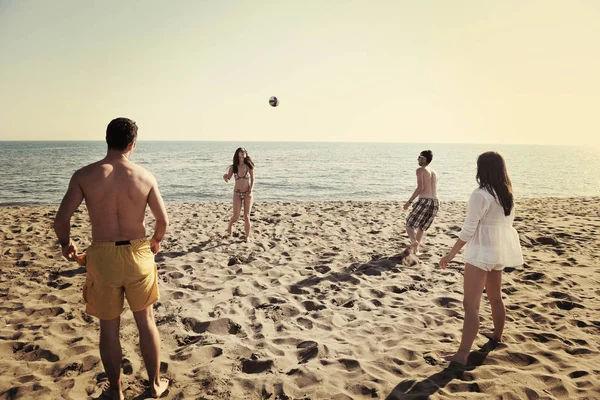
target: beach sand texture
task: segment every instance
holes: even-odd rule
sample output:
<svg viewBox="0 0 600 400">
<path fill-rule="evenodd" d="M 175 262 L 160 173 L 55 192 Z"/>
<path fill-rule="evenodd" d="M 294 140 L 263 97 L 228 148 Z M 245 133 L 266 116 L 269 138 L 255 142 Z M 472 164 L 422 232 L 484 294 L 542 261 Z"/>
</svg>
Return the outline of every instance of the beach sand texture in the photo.
<svg viewBox="0 0 600 400">
<path fill-rule="evenodd" d="M 493 348 L 481 333 L 474 344 L 470 368 L 449 368 L 440 355 L 457 349 L 462 325 L 462 264 L 460 255 L 445 272 L 436 263 L 453 245 L 467 209 L 464 202 L 443 203 L 418 264 L 403 252 L 408 242 L 400 203 L 334 202 L 258 203 L 253 221 L 255 235 L 251 243 L 243 243 L 242 235 L 221 239 L 231 212 L 230 203 L 168 204 L 171 225 L 158 257 L 161 298 L 154 308 L 161 337 L 161 368 L 172 383 L 166 399 L 408 399 L 412 398 L 459 399 L 600 399 L 600 198 L 543 198 L 518 201 L 515 226 L 520 234 L 526 265 L 505 270 L 503 289 L 507 313 L 505 342 Z M 81 292 L 86 269 L 62 259 L 51 226 L 57 207 L 0 207 L 0 399 L 81 399 L 98 397 L 106 381 L 98 349 L 98 321 L 85 314 Z M 147 377 L 138 348 L 137 330 L 128 307 L 121 317 L 124 392 L 127 399 L 145 399 L 144 382 Z M 72 220 L 72 234 L 81 251 L 90 243 L 89 219 L 82 205 Z M 492 329 L 490 307 L 484 295 L 481 307 L 481 331 Z M 244 231 L 240 220 L 235 232 Z"/>
</svg>

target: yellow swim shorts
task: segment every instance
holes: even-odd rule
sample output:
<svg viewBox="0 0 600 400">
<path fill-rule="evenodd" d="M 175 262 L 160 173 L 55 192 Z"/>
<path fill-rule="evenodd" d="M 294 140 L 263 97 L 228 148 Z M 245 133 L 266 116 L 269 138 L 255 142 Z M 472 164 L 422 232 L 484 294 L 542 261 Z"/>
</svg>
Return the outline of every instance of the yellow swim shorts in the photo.
<svg viewBox="0 0 600 400">
<path fill-rule="evenodd" d="M 130 308 L 133 312 L 140 311 L 151 305 L 159 299 L 159 295 L 157 279 L 157 270 L 150 244 L 146 237 L 129 241 L 113 242 L 93 242 L 87 251 L 86 274 L 86 282 L 83 289 L 83 296 L 86 303 L 86 312 L 103 320 L 108 320 L 118 318 L 123 311 L 124 297 L 125 294 Z"/>
</svg>

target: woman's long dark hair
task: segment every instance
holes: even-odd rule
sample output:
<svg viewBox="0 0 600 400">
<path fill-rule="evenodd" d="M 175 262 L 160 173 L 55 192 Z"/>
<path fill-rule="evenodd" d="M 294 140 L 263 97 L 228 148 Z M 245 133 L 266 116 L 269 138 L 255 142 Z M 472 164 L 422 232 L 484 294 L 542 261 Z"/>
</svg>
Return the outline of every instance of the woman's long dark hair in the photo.
<svg viewBox="0 0 600 400">
<path fill-rule="evenodd" d="M 234 154 L 233 159 L 233 172 L 237 174 L 238 173 L 239 153 L 239 152 L 244 151 L 246 151 L 246 156 L 244 160 L 244 162 L 250 170 L 254 169 L 255 165 L 251 158 L 247 153 L 246 149 L 242 147 L 238 148 L 237 148 Z"/>
<path fill-rule="evenodd" d="M 480 155 L 477 160 L 477 174 L 476 178 L 480 188 L 485 189 L 492 194 L 503 208 L 506 217 L 510 214 L 514 205 L 511 180 L 508 175 L 503 157 L 497 152 L 490 151 Z"/>
</svg>

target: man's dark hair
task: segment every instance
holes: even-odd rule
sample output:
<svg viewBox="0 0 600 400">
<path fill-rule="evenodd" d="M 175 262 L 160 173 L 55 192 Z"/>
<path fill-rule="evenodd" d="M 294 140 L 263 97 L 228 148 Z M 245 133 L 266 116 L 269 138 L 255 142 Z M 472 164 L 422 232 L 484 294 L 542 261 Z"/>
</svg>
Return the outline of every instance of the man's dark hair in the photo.
<svg viewBox="0 0 600 400">
<path fill-rule="evenodd" d="M 427 162 L 427 164 L 430 164 L 433 158 L 433 154 L 431 150 L 425 150 L 420 153 L 420 154 L 426 158 Z"/>
<path fill-rule="evenodd" d="M 131 144 L 136 140 L 138 128 L 135 122 L 127 118 L 115 118 L 108 124 L 106 132 L 106 141 L 109 149 L 112 149 L 122 151 L 126 149 Z"/>
</svg>

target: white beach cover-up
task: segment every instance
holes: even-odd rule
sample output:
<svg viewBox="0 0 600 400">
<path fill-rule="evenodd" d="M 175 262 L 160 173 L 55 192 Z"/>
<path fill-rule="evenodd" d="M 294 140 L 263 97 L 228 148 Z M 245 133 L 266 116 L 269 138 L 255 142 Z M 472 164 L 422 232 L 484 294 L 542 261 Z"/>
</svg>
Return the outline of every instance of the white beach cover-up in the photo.
<svg viewBox="0 0 600 400">
<path fill-rule="evenodd" d="M 504 216 L 504 210 L 497 200 L 486 189 L 476 188 L 469 197 L 467 215 L 462 229 L 459 234 L 459 238 L 467 243 L 464 258 L 465 262 L 488 271 L 502 269 L 507 266 L 518 266 L 523 264 L 523 258 L 518 234 L 512 225 L 514 220 L 515 206 L 511 211 L 510 215 Z"/>
</svg>

